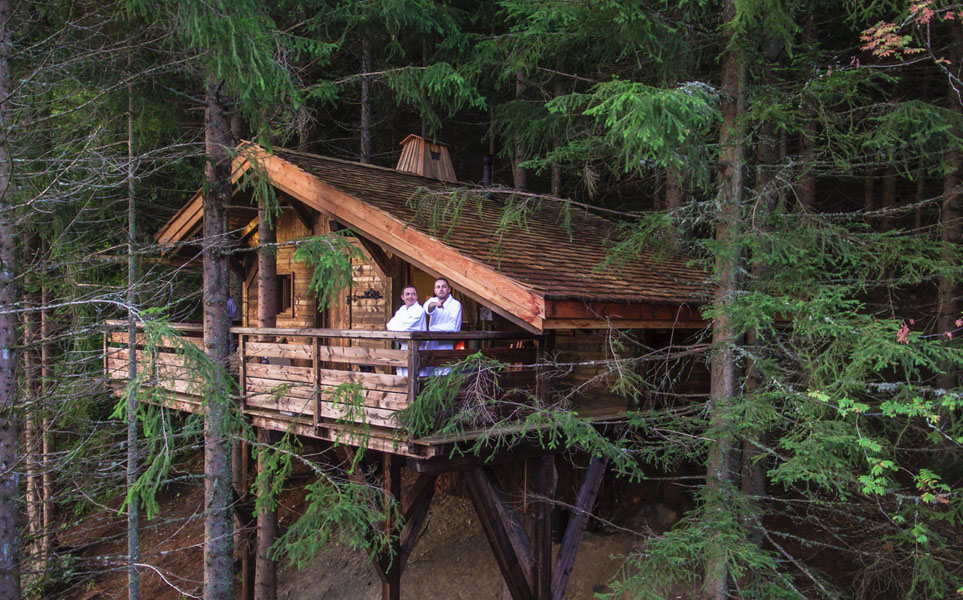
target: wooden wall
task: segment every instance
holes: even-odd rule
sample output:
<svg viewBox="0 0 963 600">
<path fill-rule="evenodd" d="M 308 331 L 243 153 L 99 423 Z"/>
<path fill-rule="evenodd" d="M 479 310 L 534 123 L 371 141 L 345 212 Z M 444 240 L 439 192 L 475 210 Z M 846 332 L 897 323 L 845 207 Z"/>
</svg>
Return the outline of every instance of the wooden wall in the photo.
<svg viewBox="0 0 963 600">
<path fill-rule="evenodd" d="M 306 264 L 295 260 L 293 256 L 295 249 L 293 245 L 279 246 L 277 253 L 277 272 L 279 276 L 290 275 L 294 286 L 294 300 L 290 310 L 277 314 L 277 326 L 283 328 L 317 327 L 317 312 L 315 295 L 308 289 L 312 271 Z M 309 236 L 311 233 L 298 217 L 294 211 L 289 208 L 282 211 L 277 221 L 277 239 L 279 243 Z M 257 268 L 256 262 L 247 274 L 243 295 L 245 322 L 245 326 L 257 326 Z M 257 244 L 256 234 L 252 239 L 253 244 Z"/>
<path fill-rule="evenodd" d="M 320 320 L 315 294 L 309 289 L 312 271 L 308 264 L 294 260 L 295 245 L 279 246 L 277 254 L 277 272 L 279 276 L 291 275 L 294 287 L 293 309 L 277 315 L 277 326 L 284 328 L 321 327 L 352 329 L 383 330 L 386 322 L 391 316 L 391 280 L 375 263 L 361 245 L 355 242 L 365 258 L 353 260 L 353 273 L 351 285 L 340 292 L 331 306 L 326 311 L 322 308 Z M 330 231 L 328 220 L 320 215 L 315 215 L 316 221 L 311 232 L 294 211 L 288 208 L 282 211 L 277 224 L 277 243 L 288 242 L 314 234 L 323 234 Z M 248 271 L 243 289 L 243 313 L 245 326 L 257 326 L 257 263 Z M 256 234 L 252 239 L 252 246 L 257 244 Z"/>
<path fill-rule="evenodd" d="M 390 279 L 376 264 L 359 242 L 354 243 L 364 254 L 364 259 L 353 259 L 353 272 L 351 285 L 339 295 L 337 301 L 344 308 L 339 312 L 340 322 L 331 327 L 361 330 L 384 330 L 386 322 L 391 318 L 391 299 L 393 292 Z M 386 342 L 379 340 L 352 340 L 352 346 L 386 348 Z"/>
</svg>

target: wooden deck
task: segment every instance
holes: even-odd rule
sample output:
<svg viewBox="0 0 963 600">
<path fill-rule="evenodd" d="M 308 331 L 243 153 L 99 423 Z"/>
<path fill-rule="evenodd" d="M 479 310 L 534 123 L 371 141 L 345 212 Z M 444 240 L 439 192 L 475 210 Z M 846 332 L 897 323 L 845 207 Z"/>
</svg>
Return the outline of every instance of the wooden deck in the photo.
<svg viewBox="0 0 963 600">
<path fill-rule="evenodd" d="M 297 434 L 400 455 L 425 458 L 447 453 L 454 444 L 484 436 L 485 430 L 463 432 L 458 435 L 433 435 L 413 439 L 400 427 L 396 414 L 413 403 L 427 380 L 425 371 L 458 361 L 478 351 L 506 366 L 497 377 L 502 388 L 545 397 L 544 381 L 538 378 L 542 338 L 523 332 L 396 332 L 332 329 L 234 328 L 230 331 L 236 336 L 237 352 L 232 361 L 232 372 L 238 379 L 238 402 L 242 413 L 257 427 Z M 174 339 L 157 339 L 152 345 L 143 333 L 138 333 L 137 368 L 147 375 L 146 385 L 167 390 L 164 405 L 182 411 L 201 412 L 203 387 L 184 349 L 188 344 L 203 349 L 201 324 L 174 324 L 181 337 Z M 128 379 L 128 356 L 126 322 L 110 321 L 104 339 L 104 370 L 116 393 L 121 393 Z M 624 413 L 624 405 L 590 407 L 585 416 L 601 420 L 616 418 Z M 428 350 L 421 347 L 428 341 L 464 342 L 465 350 Z M 508 435 L 517 432 L 517 427 L 503 426 L 496 430 Z"/>
</svg>

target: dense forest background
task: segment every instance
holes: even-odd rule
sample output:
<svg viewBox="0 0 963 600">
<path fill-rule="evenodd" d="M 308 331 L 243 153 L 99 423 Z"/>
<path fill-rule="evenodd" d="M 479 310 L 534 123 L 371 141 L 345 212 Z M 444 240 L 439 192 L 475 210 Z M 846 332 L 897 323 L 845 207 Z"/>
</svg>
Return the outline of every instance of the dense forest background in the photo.
<svg viewBox="0 0 963 600">
<path fill-rule="evenodd" d="M 419 0 L 257 2 L 246 0 L 0 2 L 0 538 L 0 597 L 57 597 L 58 584 L 77 576 L 69 554 L 57 550 L 57 532 L 131 489 L 127 511 L 153 510 L 152 494 L 169 480 L 170 447 L 186 453 L 221 444 L 221 468 L 230 440 L 123 398 L 119 404 L 103 382 L 101 325 L 106 319 L 197 320 L 205 310 L 199 272 L 170 263 L 151 237 L 198 188 L 227 206 L 224 167 L 240 138 L 393 168 L 404 137 L 414 132 L 449 144 L 460 180 L 480 182 L 484 154 L 495 154 L 494 191 L 510 225 L 557 199 L 624 221 L 623 238 L 612 249 L 610 269 L 655 245 L 684 251 L 711 276 L 713 294 L 703 313 L 712 325 L 697 339 L 676 340 L 673 353 L 706 362 L 712 376 L 707 396 L 676 391 L 680 371 L 669 364 L 658 372 L 626 362 L 617 349 L 639 341 L 614 338 L 609 374 L 613 389 L 639 401 L 621 440 L 604 442 L 567 426 L 568 443 L 592 452 L 632 456 L 616 465 L 627 475 L 699 471 L 695 506 L 678 525 L 626 558 L 613 597 L 658 598 L 679 583 L 707 598 L 949 598 L 963 593 L 963 477 L 961 415 L 961 169 L 963 165 L 963 6 L 937 0 L 780 1 L 510 0 L 474 2 Z M 233 598 L 229 544 L 205 566 L 205 598 Z M 344 535 L 367 516 L 339 504 L 331 533 Z M 827 555 L 848 566 L 845 579 L 826 571 Z M 317 503 L 351 502 L 352 495 L 317 494 Z M 290 557 L 307 546 L 288 537 Z"/>
</svg>

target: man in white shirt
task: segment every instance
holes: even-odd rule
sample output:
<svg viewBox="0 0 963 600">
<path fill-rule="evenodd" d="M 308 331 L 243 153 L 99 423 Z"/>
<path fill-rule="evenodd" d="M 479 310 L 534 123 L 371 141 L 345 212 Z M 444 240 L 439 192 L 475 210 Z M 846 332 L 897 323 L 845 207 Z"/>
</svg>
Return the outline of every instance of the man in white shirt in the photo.
<svg viewBox="0 0 963 600">
<path fill-rule="evenodd" d="M 424 305 L 424 311 L 430 318 L 429 331 L 457 332 L 461 330 L 462 318 L 462 308 L 460 302 L 451 296 L 451 287 L 446 278 L 440 278 L 435 281 L 434 290 L 435 296 L 427 300 Z M 429 341 L 425 348 L 431 350 L 451 350 L 454 346 L 452 342 Z M 431 374 L 438 375 L 444 375 L 450 371 L 446 368 L 435 368 Z"/>
<path fill-rule="evenodd" d="M 418 295 L 415 287 L 410 285 L 404 288 L 401 297 L 404 303 L 386 325 L 387 331 L 423 331 L 427 330 L 425 312 L 418 302 Z M 399 367 L 396 374 L 404 376 L 408 374 L 407 368 Z M 407 342 L 401 343 L 401 349 L 407 349 Z"/>
</svg>

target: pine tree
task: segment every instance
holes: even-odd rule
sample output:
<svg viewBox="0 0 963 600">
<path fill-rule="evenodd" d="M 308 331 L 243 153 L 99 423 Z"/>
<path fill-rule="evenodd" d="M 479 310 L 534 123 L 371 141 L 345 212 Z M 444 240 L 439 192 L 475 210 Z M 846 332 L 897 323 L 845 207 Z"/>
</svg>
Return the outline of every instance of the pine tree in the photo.
<svg viewBox="0 0 963 600">
<path fill-rule="evenodd" d="M 0 0 L 0 218 L 0 335 L 0 461 L 4 466 L 4 471 L 0 477 L 0 595 L 11 598 L 20 597 L 19 569 L 20 540 L 18 518 L 19 485 L 14 466 L 19 463 L 18 450 L 17 371 L 16 334 L 18 327 L 15 309 L 16 299 L 15 279 L 17 275 L 13 194 L 11 179 L 13 157 L 8 143 L 12 119 L 11 39 L 12 17 L 11 3 L 7 0 Z"/>
</svg>

